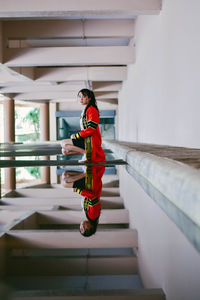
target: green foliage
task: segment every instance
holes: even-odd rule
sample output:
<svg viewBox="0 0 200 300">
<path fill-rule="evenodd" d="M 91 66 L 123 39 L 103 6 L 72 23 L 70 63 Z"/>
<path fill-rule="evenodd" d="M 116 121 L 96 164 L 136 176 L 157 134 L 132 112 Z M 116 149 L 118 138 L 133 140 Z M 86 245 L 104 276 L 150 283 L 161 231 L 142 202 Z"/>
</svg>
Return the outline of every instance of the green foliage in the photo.
<svg viewBox="0 0 200 300">
<path fill-rule="evenodd" d="M 19 115 L 17 110 L 15 106 L 15 120 L 19 118 Z"/>
<path fill-rule="evenodd" d="M 39 138 L 39 131 L 40 129 L 39 124 L 40 112 L 39 108 L 35 108 L 29 112 L 23 119 L 24 122 L 29 122 L 29 124 L 34 126 L 35 133 L 35 137 L 36 136 L 34 140 L 40 139 Z"/>
<path fill-rule="evenodd" d="M 37 179 L 39 179 L 41 176 L 41 172 L 40 167 L 28 167 L 24 168 L 30 173 L 30 175 Z"/>
<path fill-rule="evenodd" d="M 16 142 L 22 142 L 33 141 L 37 141 L 38 139 L 38 134 L 34 133 L 29 133 L 31 134 L 16 135 Z"/>
</svg>

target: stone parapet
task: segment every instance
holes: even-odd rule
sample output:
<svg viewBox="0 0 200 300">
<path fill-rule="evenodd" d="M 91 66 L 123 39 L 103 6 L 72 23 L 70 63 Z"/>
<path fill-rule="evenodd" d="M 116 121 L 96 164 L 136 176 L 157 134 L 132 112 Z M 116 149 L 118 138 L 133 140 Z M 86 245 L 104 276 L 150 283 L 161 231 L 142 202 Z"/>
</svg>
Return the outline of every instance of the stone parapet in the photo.
<svg viewBox="0 0 200 300">
<path fill-rule="evenodd" d="M 141 185 L 146 192 L 165 212 L 176 224 L 190 241 L 199 252 L 200 250 L 200 175 L 200 171 L 192 167 L 175 160 L 148 153 L 148 152 L 137 151 L 134 147 L 131 147 L 131 142 L 129 145 L 122 143 L 119 141 L 104 141 L 104 146 L 110 149 L 118 156 L 126 161 L 128 165 L 126 167 L 129 174 L 135 178 L 137 182 Z"/>
</svg>

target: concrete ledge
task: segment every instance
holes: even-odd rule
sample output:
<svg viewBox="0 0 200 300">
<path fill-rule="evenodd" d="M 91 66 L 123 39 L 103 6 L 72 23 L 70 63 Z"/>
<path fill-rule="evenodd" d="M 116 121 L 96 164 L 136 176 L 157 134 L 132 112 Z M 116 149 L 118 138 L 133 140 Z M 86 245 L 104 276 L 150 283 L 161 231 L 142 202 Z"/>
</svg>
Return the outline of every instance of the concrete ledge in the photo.
<svg viewBox="0 0 200 300">
<path fill-rule="evenodd" d="M 166 158 L 143 152 L 137 151 L 129 146 L 121 144 L 116 141 L 104 141 L 104 145 L 112 150 L 116 154 L 125 160 L 128 164 L 126 168 L 130 175 L 132 175 L 143 188 L 158 204 L 177 225 L 199 252 L 200 250 L 200 171 L 179 162 Z"/>
<path fill-rule="evenodd" d="M 16 300 L 36 300 L 34 299 L 41 300 L 70 300 L 74 299 L 79 300 L 100 300 L 104 299 L 109 300 L 147 300 L 145 299 L 152 300 L 166 300 L 165 295 L 161 289 L 142 289 L 136 288 L 138 289 L 115 290 L 79 290 L 70 290 L 58 289 L 53 291 L 49 289 L 48 290 L 28 291 L 16 291 L 13 299 Z"/>
</svg>

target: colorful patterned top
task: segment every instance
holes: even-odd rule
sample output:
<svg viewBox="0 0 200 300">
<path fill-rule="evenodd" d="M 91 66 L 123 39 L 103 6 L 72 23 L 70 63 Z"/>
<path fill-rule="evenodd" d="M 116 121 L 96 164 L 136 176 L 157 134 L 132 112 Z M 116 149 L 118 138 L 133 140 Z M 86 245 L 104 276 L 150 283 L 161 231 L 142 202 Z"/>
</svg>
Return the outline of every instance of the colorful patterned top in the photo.
<svg viewBox="0 0 200 300">
<path fill-rule="evenodd" d="M 99 218 L 100 214 L 101 208 L 100 198 L 102 190 L 102 180 L 101 180 L 105 170 L 105 166 L 101 165 L 97 165 L 93 166 L 88 166 L 86 170 L 86 173 L 84 185 L 82 178 L 81 180 L 74 183 L 74 191 L 78 193 L 84 197 L 83 206 L 83 208 L 87 218 L 92 221 L 94 221 Z"/>
<path fill-rule="evenodd" d="M 86 157 L 89 162 L 101 162 L 105 161 L 105 154 L 103 150 L 101 145 L 102 143 L 101 134 L 98 125 L 100 121 L 99 117 L 99 113 L 97 109 L 93 106 L 88 104 L 85 108 L 83 113 L 82 116 L 82 121 L 81 119 L 82 126 L 80 127 L 84 128 L 79 132 L 75 134 L 75 139 L 79 139 L 84 138 Z"/>
</svg>

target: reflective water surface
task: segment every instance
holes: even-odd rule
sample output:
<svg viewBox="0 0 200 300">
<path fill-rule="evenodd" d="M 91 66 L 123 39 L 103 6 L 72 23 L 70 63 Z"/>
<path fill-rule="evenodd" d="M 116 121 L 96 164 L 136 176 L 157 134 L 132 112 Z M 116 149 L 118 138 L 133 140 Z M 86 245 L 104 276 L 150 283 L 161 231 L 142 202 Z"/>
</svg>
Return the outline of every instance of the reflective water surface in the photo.
<svg viewBox="0 0 200 300">
<path fill-rule="evenodd" d="M 24 298 L 43 296 L 62 296 L 74 294 L 94 292 L 97 296 L 100 289 L 105 295 L 111 290 L 120 290 L 138 288 L 142 287 L 141 281 L 137 271 L 136 257 L 133 249 L 137 246 L 136 231 L 129 229 L 128 211 L 124 208 L 123 201 L 119 193 L 119 184 L 116 165 L 123 162 L 115 158 L 110 151 L 106 151 L 107 164 L 100 165 L 86 165 L 78 163 L 78 157 L 66 157 L 61 155 L 59 145 L 50 145 L 42 144 L 36 147 L 32 145 L 17 144 L 1 145 L 0 149 L 1 161 L 1 189 L 0 212 L 0 259 L 5 262 L 1 266 L 1 287 L 3 299 L 14 299 L 18 297 L 26 297 Z M 15 190 L 6 188 L 7 182 L 12 176 L 13 171 L 18 177 Z M 50 169 L 52 183 L 45 183 L 40 180 L 47 173 Z"/>
</svg>

